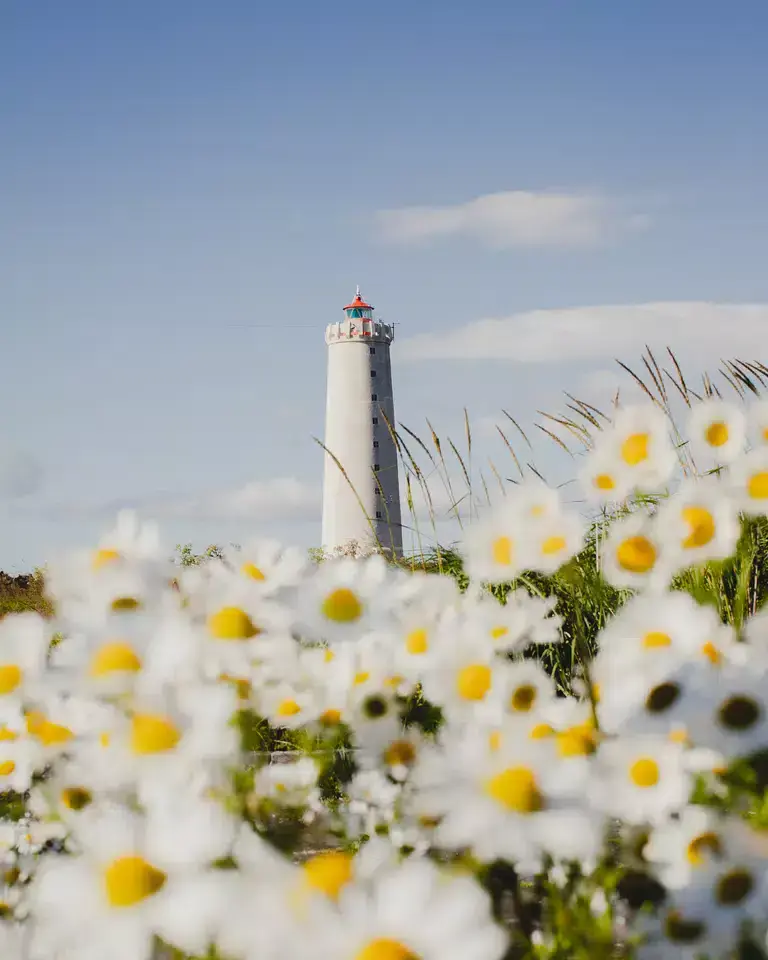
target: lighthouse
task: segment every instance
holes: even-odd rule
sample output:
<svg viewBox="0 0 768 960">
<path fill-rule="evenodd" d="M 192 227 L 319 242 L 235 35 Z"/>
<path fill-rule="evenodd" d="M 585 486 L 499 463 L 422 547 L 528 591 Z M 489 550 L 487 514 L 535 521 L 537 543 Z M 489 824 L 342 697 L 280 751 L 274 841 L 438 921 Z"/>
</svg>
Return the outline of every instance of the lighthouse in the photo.
<svg viewBox="0 0 768 960">
<path fill-rule="evenodd" d="M 390 349 L 394 336 L 394 327 L 374 317 L 374 308 L 362 298 L 358 286 L 355 298 L 343 308 L 343 319 L 327 326 L 325 335 L 328 351 L 322 541 L 325 551 L 348 547 L 352 541 L 364 548 L 381 548 L 392 554 L 401 555 L 402 537 L 397 449 L 391 433 L 395 425 Z"/>
</svg>

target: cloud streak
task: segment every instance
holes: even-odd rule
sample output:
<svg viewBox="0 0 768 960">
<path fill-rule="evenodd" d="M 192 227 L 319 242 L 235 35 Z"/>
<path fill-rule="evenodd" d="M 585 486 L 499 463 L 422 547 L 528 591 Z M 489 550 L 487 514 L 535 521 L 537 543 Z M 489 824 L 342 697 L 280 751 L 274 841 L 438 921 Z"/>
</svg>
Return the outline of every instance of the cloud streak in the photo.
<svg viewBox="0 0 768 960">
<path fill-rule="evenodd" d="M 687 301 L 591 306 L 522 312 L 498 319 L 479 320 L 454 330 L 416 336 L 402 342 L 398 352 L 398 361 L 449 360 L 505 360 L 518 363 L 537 364 L 622 357 L 642 351 L 646 344 L 655 349 L 670 348 L 688 358 L 718 359 L 722 356 L 754 359 L 756 346 L 763 342 L 768 324 L 768 304 L 735 304 Z"/>
<path fill-rule="evenodd" d="M 379 237 L 387 243 L 411 245 L 455 237 L 464 237 L 497 249 L 520 247 L 581 247 L 594 245 L 613 233 L 629 229 L 640 229 L 647 225 L 647 218 L 622 212 L 616 204 L 599 195 L 555 192 L 506 191 L 480 196 L 467 202 L 443 206 L 414 206 L 378 212 L 375 217 Z"/>
<path fill-rule="evenodd" d="M 116 497 L 95 502 L 53 503 L 42 509 L 46 514 L 60 518 L 64 516 L 99 517 L 112 516 L 123 509 L 131 509 L 153 519 L 232 520 L 267 522 L 272 521 L 299 521 L 315 519 L 319 516 L 320 502 L 320 490 L 293 477 L 249 481 L 242 486 L 183 496 L 164 493 L 137 497 Z"/>
</svg>

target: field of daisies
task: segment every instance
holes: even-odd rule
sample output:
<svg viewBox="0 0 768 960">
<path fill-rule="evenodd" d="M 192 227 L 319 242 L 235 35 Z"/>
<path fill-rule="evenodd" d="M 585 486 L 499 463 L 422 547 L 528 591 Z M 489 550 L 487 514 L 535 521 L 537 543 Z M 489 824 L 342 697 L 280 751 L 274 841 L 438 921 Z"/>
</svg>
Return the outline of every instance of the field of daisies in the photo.
<svg viewBox="0 0 768 960">
<path fill-rule="evenodd" d="M 692 404 L 682 435 L 653 402 L 618 409 L 585 456 L 579 484 L 605 522 L 592 522 L 541 481 L 519 483 L 468 528 L 458 548 L 461 576 L 422 572 L 379 555 L 314 562 L 302 551 L 259 540 L 203 564 L 179 568 L 169 561 L 156 530 L 125 514 L 100 544 L 52 563 L 45 573 L 52 618 L 24 611 L 0 619 L 0 788 L 3 792 L 0 958 L 4 960 L 498 960 L 768 956 L 768 617 L 755 601 L 752 547 L 768 513 L 768 407 L 757 401 L 745 409 L 712 396 Z M 611 606 L 592 634 L 583 560 Z M 556 575 L 572 592 L 567 614 L 544 584 Z M 565 644 L 572 653 L 567 676 L 553 669 Z"/>
</svg>

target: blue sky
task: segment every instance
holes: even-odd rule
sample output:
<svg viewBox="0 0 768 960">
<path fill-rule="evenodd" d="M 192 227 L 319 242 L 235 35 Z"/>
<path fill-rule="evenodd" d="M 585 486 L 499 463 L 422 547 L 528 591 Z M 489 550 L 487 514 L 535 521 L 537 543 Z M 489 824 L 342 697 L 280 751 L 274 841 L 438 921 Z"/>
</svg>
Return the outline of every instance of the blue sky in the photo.
<svg viewBox="0 0 768 960">
<path fill-rule="evenodd" d="M 324 429 L 325 324 L 335 319 L 357 284 L 398 331 L 394 355 L 397 418 L 419 430 L 427 416 L 442 433 L 459 434 L 464 405 L 476 424 L 476 457 L 489 453 L 513 475 L 491 427 L 501 407 L 529 424 L 538 408 L 557 409 L 564 389 L 609 402 L 614 356 L 635 360 L 645 342 L 673 346 L 692 368 L 735 355 L 759 357 L 768 318 L 768 177 L 765 172 L 768 7 L 762 2 L 474 2 L 308 3 L 97 2 L 49 0 L 6 10 L 0 45 L 0 190 L 0 404 L 0 568 L 18 570 L 42 563 L 53 551 L 90 542 L 124 503 L 160 518 L 170 542 L 237 541 L 261 531 L 306 545 L 318 542 L 322 453 L 312 439 Z M 545 448 L 536 455 L 560 478 L 570 469 Z M 632 305 L 665 304 L 647 329 Z"/>
</svg>

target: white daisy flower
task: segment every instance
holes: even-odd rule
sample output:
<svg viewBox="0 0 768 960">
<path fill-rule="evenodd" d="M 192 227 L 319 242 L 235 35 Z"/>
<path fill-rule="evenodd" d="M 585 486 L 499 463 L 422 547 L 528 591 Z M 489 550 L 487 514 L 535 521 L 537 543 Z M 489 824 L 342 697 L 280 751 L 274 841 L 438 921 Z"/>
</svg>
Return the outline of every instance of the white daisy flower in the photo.
<svg viewBox="0 0 768 960">
<path fill-rule="evenodd" d="M 754 850 L 754 839 L 750 845 L 750 831 L 742 820 L 724 816 L 706 806 L 690 805 L 684 808 L 676 819 L 657 824 L 651 832 L 648 841 L 643 849 L 643 858 L 652 864 L 660 880 L 668 889 L 677 890 L 688 886 L 698 873 L 712 864 L 730 860 Z"/>
<path fill-rule="evenodd" d="M 654 525 L 660 533 L 663 553 L 672 556 L 677 555 L 675 566 L 682 567 L 714 560 L 725 559 L 734 553 L 741 530 L 737 506 L 729 496 L 725 485 L 715 479 L 688 481 L 667 501 L 660 506 Z"/>
<path fill-rule="evenodd" d="M 282 806 L 297 808 L 316 805 L 319 798 L 319 790 L 317 786 L 320 769 L 316 761 L 309 757 L 301 757 L 297 761 L 270 763 L 259 770 L 256 777 L 254 787 L 257 796 L 265 797 L 275 801 Z"/>
<path fill-rule="evenodd" d="M 440 658 L 433 668 L 422 680 L 422 688 L 427 699 L 432 703 L 441 707 L 448 716 L 460 715 L 481 717 L 498 716 L 502 708 L 502 699 L 504 692 L 503 669 L 504 663 L 497 657 L 490 637 L 454 629 L 445 632 L 441 641 Z"/>
<path fill-rule="evenodd" d="M 501 698 L 503 709 L 511 715 L 523 718 L 536 717 L 541 710 L 546 709 L 546 704 L 555 698 L 555 689 L 552 679 L 540 665 L 533 660 L 519 660 L 506 663 L 500 672 L 500 681 L 503 687 Z"/>
<path fill-rule="evenodd" d="M 500 858 L 519 863 L 522 872 L 537 872 L 546 853 L 558 860 L 593 859 L 602 845 L 602 819 L 591 814 L 580 802 L 589 768 L 585 765 L 560 762 L 554 741 L 550 738 L 531 740 L 528 726 L 519 721 L 502 729 L 499 737 L 484 737 L 476 728 L 442 740 L 439 746 L 427 750 L 413 774 L 414 794 L 411 801 L 414 814 L 437 822 L 434 835 L 436 846 L 451 849 L 470 848 L 478 859 L 490 861 Z"/>
<path fill-rule="evenodd" d="M 38 871 L 32 890 L 32 905 L 36 917 L 35 938 L 37 946 L 44 951 L 52 947 L 91 960 L 107 953 L 118 960 L 150 960 L 155 933 L 161 934 L 177 912 L 176 898 L 180 896 L 188 908 L 194 901 L 195 911 L 187 915 L 185 925 L 171 923 L 178 945 L 188 953 L 206 952 L 217 907 L 215 887 L 203 888 L 208 897 L 188 897 L 196 890 L 201 864 L 182 845 L 165 836 L 164 847 L 173 849 L 174 861 L 166 862 L 147 840 L 146 821 L 122 809 L 110 807 L 94 814 L 87 827 L 77 834 L 81 849 L 78 855 L 47 860 Z"/>
<path fill-rule="evenodd" d="M 673 563 L 664 550 L 662 532 L 653 520 L 637 511 L 610 523 L 607 535 L 601 546 L 600 557 L 604 578 L 615 587 L 642 590 L 661 590 L 668 583 Z"/>
<path fill-rule="evenodd" d="M 598 475 L 614 480 L 615 488 L 623 492 L 628 479 L 634 488 L 644 492 L 654 492 L 662 488 L 670 478 L 678 462 L 677 456 L 669 437 L 670 425 L 664 413 L 653 404 L 643 404 L 623 408 L 618 411 L 610 428 L 602 432 L 598 441 L 595 455 L 601 460 Z"/>
<path fill-rule="evenodd" d="M 631 469 L 618 458 L 612 445 L 598 438 L 594 447 L 587 454 L 578 474 L 578 480 L 581 488 L 590 502 L 605 506 L 623 502 L 633 490 L 633 481 Z"/>
<path fill-rule="evenodd" d="M 746 437 L 746 419 L 742 410 L 737 406 L 717 398 L 709 398 L 694 405 L 691 409 L 687 426 L 687 430 L 691 452 L 695 459 L 701 458 L 708 462 L 727 464 L 732 462 L 743 453 Z"/>
<path fill-rule="evenodd" d="M 342 559 L 323 562 L 312 571 L 306 579 L 300 594 L 299 632 L 304 640 L 336 642 L 357 639 L 375 629 L 381 630 L 389 621 L 401 578 L 391 570 L 382 556 L 373 555 L 363 559 Z"/>
<path fill-rule="evenodd" d="M 493 594 L 483 593 L 478 596 L 464 595 L 460 616 L 463 622 L 475 629 L 479 628 L 490 635 L 495 649 L 499 654 L 524 653 L 529 647 L 560 642 L 563 638 L 560 631 L 562 619 L 554 613 L 558 598 L 533 596 L 524 589 L 519 588 L 508 593 L 503 604 Z"/>
<path fill-rule="evenodd" d="M 697 744 L 715 750 L 728 760 L 749 755 L 768 748 L 768 702 L 766 698 L 766 665 L 758 662 L 743 665 L 725 664 L 721 670 L 697 670 L 695 675 L 699 685 L 695 717 L 695 736 Z"/>
<path fill-rule="evenodd" d="M 45 667 L 46 656 L 51 639 L 51 630 L 46 621 L 37 613 L 10 613 L 0 620 L 0 722 L 6 716 L 13 716 L 19 713 L 25 703 L 34 698 Z"/>
<path fill-rule="evenodd" d="M 527 566 L 529 570 L 544 574 L 552 574 L 576 555 L 583 548 L 585 528 L 583 522 L 575 513 L 562 511 L 552 516 L 543 518 L 541 522 L 532 527 L 528 548 L 529 555 Z"/>
<path fill-rule="evenodd" d="M 333 960 L 343 957 L 368 960 L 500 960 L 508 944 L 506 934 L 492 921 L 489 897 L 473 878 L 448 875 L 424 859 L 413 859 L 387 870 L 378 870 L 374 880 L 346 885 L 339 896 L 338 916 L 322 924 L 303 956 Z"/>
<path fill-rule="evenodd" d="M 594 807 L 629 824 L 655 823 L 663 820 L 686 805 L 693 784 L 691 776 L 684 763 L 684 748 L 664 737 L 628 737 L 604 741 L 595 757 L 595 775 L 589 785 L 591 801 Z"/>
<path fill-rule="evenodd" d="M 730 465 L 727 480 L 738 507 L 743 513 L 752 516 L 761 516 L 768 515 L 768 446 L 757 448 L 740 457 Z"/>
<path fill-rule="evenodd" d="M 232 560 L 242 576 L 255 583 L 265 596 L 299 586 L 309 568 L 309 558 L 305 551 L 294 548 L 287 548 L 277 541 L 266 539 L 261 539 L 248 542 L 232 556 Z"/>
</svg>

